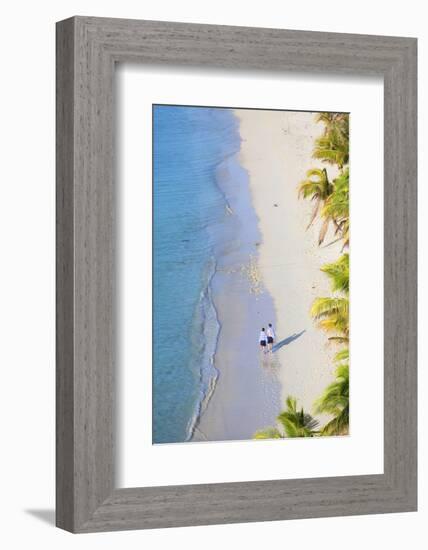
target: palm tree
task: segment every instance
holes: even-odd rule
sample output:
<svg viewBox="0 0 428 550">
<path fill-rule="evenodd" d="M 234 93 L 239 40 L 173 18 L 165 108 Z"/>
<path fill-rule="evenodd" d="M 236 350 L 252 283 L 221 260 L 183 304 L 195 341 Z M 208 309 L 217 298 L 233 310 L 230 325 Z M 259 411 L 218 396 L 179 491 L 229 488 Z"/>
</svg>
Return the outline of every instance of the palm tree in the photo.
<svg viewBox="0 0 428 550">
<path fill-rule="evenodd" d="M 344 435 L 348 434 L 349 428 L 349 365 L 345 363 L 339 365 L 336 370 L 336 378 L 334 382 L 329 385 L 315 405 L 315 413 L 327 413 L 334 416 L 320 431 L 320 435 Z M 336 355 L 336 359 L 339 354 L 344 358 L 348 358 L 349 351 L 346 349 Z"/>
<path fill-rule="evenodd" d="M 286 401 L 287 409 L 280 414 L 278 418 L 283 427 L 287 437 L 312 437 L 317 433 L 315 429 L 318 425 L 318 421 L 309 414 L 304 412 L 304 409 L 297 410 L 297 399 L 291 396 L 288 396 Z"/>
<path fill-rule="evenodd" d="M 278 416 L 278 422 L 282 425 L 284 432 L 282 433 L 276 428 L 271 427 L 264 430 L 261 430 L 255 433 L 254 439 L 275 439 L 289 437 L 312 437 L 317 434 L 316 428 L 318 425 L 318 421 L 309 414 L 304 412 L 304 409 L 297 410 L 297 399 L 291 396 L 288 396 L 286 401 L 287 409 Z"/>
<path fill-rule="evenodd" d="M 313 157 L 331 165 L 337 165 L 340 174 L 330 183 L 326 170 L 314 169 L 307 172 L 307 179 L 299 185 L 299 196 L 310 198 L 316 202 L 308 228 L 319 214 L 323 221 L 318 240 L 319 245 L 323 243 L 330 224 L 334 224 L 336 240 L 343 240 L 342 250 L 349 246 L 349 165 L 349 115 L 342 113 L 328 113 L 324 112 L 317 115 L 316 120 L 324 124 L 324 132 L 315 142 Z M 310 312 L 320 328 L 333 335 L 328 338 L 342 344 L 349 342 L 349 253 L 343 253 L 335 262 L 324 265 L 321 269 L 330 279 L 333 293 L 341 293 L 330 297 L 322 297 L 314 300 Z M 348 363 L 349 353 L 348 349 L 343 349 L 337 353 L 334 360 L 337 364 L 335 381 L 327 387 L 320 399 L 315 404 L 315 413 L 328 413 L 334 417 L 316 434 L 322 435 L 335 435 L 348 433 L 349 421 L 349 367 Z M 298 413 L 295 399 L 289 397 L 286 410 L 278 418 L 287 434 L 298 434 L 303 429 L 297 421 L 299 413 L 302 420 L 304 414 L 303 409 Z M 281 433 L 276 429 L 276 437 L 281 437 Z M 287 435 L 292 438 L 297 435 Z"/>
<path fill-rule="evenodd" d="M 336 164 L 341 170 L 349 161 L 349 115 L 344 113 L 319 113 L 316 118 L 317 122 L 323 122 L 325 126 L 323 135 L 315 141 L 315 148 L 313 153 L 313 157 L 321 160 L 330 164 Z"/>
<path fill-rule="evenodd" d="M 326 200 L 321 211 L 321 214 L 324 218 L 333 220 L 336 228 L 336 234 L 340 235 L 344 242 L 343 248 L 349 246 L 349 169 L 345 169 L 333 182 L 333 191 Z"/>
<path fill-rule="evenodd" d="M 328 340 L 333 340 L 339 343 L 345 343 L 349 341 L 349 301 L 348 297 L 349 289 L 349 254 L 345 253 L 335 262 L 323 266 L 321 270 L 329 276 L 333 292 L 342 292 L 344 296 L 323 297 L 315 299 L 311 307 L 311 316 L 318 322 L 318 326 L 327 332 L 337 333 Z"/>
<path fill-rule="evenodd" d="M 333 192 L 333 186 L 329 181 L 326 169 L 312 169 L 307 171 L 305 180 L 300 183 L 298 190 L 299 197 L 305 198 L 305 199 L 309 198 L 315 203 L 307 229 L 311 226 L 320 208 L 326 205 L 326 202 Z M 326 217 L 320 231 L 319 242 L 322 243 L 326 234 L 329 222 L 329 219 Z"/>
<path fill-rule="evenodd" d="M 337 333 L 329 338 L 329 340 L 333 340 L 340 343 L 345 343 L 349 341 L 349 301 L 347 297 L 321 297 L 314 300 L 310 312 L 312 317 L 318 322 L 318 326 L 327 332 Z"/>
<path fill-rule="evenodd" d="M 321 272 L 322 271 L 328 275 L 331 281 L 332 285 L 332 291 L 334 292 L 338 291 L 343 292 L 347 294 L 349 293 L 349 253 L 344 253 L 337 261 L 329 264 L 325 264 L 325 265 L 321 267 Z"/>
</svg>

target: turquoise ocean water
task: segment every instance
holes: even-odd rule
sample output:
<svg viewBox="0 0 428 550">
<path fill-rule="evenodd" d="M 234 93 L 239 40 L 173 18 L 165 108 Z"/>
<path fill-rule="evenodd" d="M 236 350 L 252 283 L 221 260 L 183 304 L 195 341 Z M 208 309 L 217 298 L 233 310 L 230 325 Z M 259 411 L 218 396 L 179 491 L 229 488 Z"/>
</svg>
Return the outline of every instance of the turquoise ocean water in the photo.
<svg viewBox="0 0 428 550">
<path fill-rule="evenodd" d="M 225 231 L 226 201 L 216 181 L 219 165 L 234 155 L 240 148 L 239 125 L 232 111 L 225 109 L 154 105 L 153 110 L 153 278 L 153 443 L 170 443 L 187 441 L 191 436 L 202 405 L 213 389 L 218 374 L 213 363 L 213 359 L 220 327 L 211 297 L 210 282 L 216 270 L 216 252 L 224 247 L 230 237 Z"/>
</svg>

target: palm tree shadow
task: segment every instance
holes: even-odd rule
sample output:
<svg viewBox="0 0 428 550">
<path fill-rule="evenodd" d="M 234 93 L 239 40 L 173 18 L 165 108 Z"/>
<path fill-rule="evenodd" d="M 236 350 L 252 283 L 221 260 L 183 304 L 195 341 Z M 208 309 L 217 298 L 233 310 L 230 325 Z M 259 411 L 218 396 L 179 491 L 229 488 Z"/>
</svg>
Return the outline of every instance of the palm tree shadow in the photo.
<svg viewBox="0 0 428 550">
<path fill-rule="evenodd" d="M 292 335 L 279 342 L 273 346 L 272 351 L 275 352 L 299 338 L 306 332 L 306 329 L 305 329 L 299 333 L 295 333 Z"/>
</svg>

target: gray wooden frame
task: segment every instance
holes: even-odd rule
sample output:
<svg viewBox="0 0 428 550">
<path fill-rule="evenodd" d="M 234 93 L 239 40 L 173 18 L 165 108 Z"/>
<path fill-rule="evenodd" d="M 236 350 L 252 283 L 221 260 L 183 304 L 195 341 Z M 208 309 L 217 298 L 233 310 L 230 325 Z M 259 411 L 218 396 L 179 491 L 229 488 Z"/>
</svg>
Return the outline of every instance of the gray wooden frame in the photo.
<svg viewBox="0 0 428 550">
<path fill-rule="evenodd" d="M 417 507 L 417 452 L 416 249 L 416 39 L 130 20 L 76 17 L 57 23 L 57 458 L 57 526 L 73 532 L 84 532 L 289 519 L 294 518 L 414 511 Z M 113 99 L 115 62 L 128 62 L 202 66 L 255 71 L 311 71 L 383 76 L 385 105 L 385 220 L 384 407 L 384 474 L 378 475 L 164 487 L 116 489 L 114 485 L 114 464 L 115 264 L 115 220 Z"/>
</svg>

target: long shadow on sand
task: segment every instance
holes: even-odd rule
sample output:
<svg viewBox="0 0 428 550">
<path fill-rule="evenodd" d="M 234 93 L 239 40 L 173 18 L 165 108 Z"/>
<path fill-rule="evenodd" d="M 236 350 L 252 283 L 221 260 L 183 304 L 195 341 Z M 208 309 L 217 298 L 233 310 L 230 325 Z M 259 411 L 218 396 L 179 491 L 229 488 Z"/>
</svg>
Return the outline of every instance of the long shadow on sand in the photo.
<svg viewBox="0 0 428 550">
<path fill-rule="evenodd" d="M 292 335 L 279 342 L 272 347 L 272 352 L 275 352 L 299 338 L 306 332 L 306 329 L 305 329 L 299 333 L 295 333 Z"/>
</svg>

